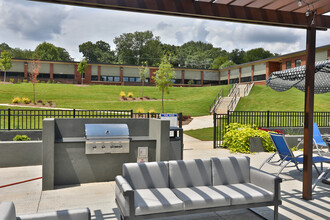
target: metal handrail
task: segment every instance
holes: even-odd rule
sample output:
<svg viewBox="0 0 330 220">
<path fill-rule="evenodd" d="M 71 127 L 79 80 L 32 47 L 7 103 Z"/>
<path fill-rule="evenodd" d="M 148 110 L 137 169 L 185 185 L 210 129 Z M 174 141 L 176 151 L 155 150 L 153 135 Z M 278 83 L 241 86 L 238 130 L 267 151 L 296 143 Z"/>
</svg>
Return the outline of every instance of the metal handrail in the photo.
<svg viewBox="0 0 330 220">
<path fill-rule="evenodd" d="M 247 96 L 252 88 L 253 87 L 253 83 L 249 84 L 251 83 L 247 84 L 245 88 L 244 89 L 244 96 Z"/>
<path fill-rule="evenodd" d="M 228 95 L 228 97 L 230 97 L 232 93 L 237 89 L 235 88 L 239 85 L 236 83 L 235 83 L 230 91 Z"/>
<path fill-rule="evenodd" d="M 220 104 L 219 101 L 223 95 L 223 88 L 221 88 L 213 102 L 210 106 L 210 113 L 212 113 L 216 106 L 218 106 Z"/>
<path fill-rule="evenodd" d="M 234 106 L 235 105 L 236 105 L 238 101 L 237 98 L 241 97 L 238 95 L 240 94 L 239 90 L 236 90 L 234 94 L 233 98 L 229 104 L 227 108 L 227 111 L 232 111 Z"/>
</svg>

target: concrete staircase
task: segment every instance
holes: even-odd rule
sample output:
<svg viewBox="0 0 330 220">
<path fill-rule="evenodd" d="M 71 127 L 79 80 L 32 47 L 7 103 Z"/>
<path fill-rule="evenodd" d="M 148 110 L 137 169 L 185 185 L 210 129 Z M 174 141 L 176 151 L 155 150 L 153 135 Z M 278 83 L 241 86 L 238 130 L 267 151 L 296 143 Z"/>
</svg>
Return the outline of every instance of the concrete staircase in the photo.
<svg viewBox="0 0 330 220">
<path fill-rule="evenodd" d="M 219 103 L 216 107 L 214 111 L 218 114 L 227 114 L 228 110 L 230 111 L 234 111 L 241 97 L 248 96 L 253 86 L 253 84 L 235 84 L 227 97 L 219 97 L 219 99 L 217 103 Z"/>
</svg>

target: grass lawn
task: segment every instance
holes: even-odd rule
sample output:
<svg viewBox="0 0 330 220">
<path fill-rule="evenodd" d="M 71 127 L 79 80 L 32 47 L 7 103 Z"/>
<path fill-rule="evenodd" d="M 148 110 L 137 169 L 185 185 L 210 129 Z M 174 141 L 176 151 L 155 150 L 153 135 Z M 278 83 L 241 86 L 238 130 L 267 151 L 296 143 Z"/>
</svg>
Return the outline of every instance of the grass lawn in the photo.
<svg viewBox="0 0 330 220">
<path fill-rule="evenodd" d="M 268 111 L 266 110 L 275 111 L 304 111 L 304 93 L 297 89 L 293 88 L 287 91 L 283 92 L 278 92 L 264 85 L 255 85 L 251 91 L 249 96 L 241 98 L 237 107 L 234 111 Z M 330 93 L 323 94 L 315 94 L 314 99 L 314 111 L 330 111 L 329 105 L 330 103 Z"/>
<path fill-rule="evenodd" d="M 124 91 L 125 93 L 132 92 L 135 97 L 140 97 L 142 89 L 140 86 L 118 86 L 96 85 L 92 85 L 85 87 L 80 87 L 70 84 L 53 84 L 41 83 L 36 85 L 36 101 L 40 99 L 46 102 L 50 100 L 56 103 L 56 107 L 63 108 L 89 109 L 92 110 L 128 110 L 133 109 L 135 112 L 138 108 L 142 108 L 146 112 L 153 108 L 157 112 L 161 112 L 161 100 L 151 101 L 119 101 L 119 92 Z M 223 88 L 226 95 L 231 86 L 213 86 L 211 87 L 174 87 L 170 88 L 170 94 L 165 94 L 166 101 L 164 101 L 165 111 L 172 113 L 183 112 L 184 115 L 199 116 L 209 114 L 209 108 L 220 89 Z M 0 84 L 0 103 L 10 103 L 14 97 L 27 97 L 32 100 L 33 97 L 32 84 L 28 83 L 23 83 L 19 84 Z M 148 96 L 155 99 L 161 99 L 161 93 L 157 87 L 144 87 L 144 96 Z M 1 109 L 6 109 L 7 107 L 0 106 Z"/>
<path fill-rule="evenodd" d="M 198 139 L 202 141 L 213 141 L 213 127 L 209 127 L 211 128 L 207 128 L 192 130 L 184 131 L 184 133 L 188 135 Z"/>
</svg>

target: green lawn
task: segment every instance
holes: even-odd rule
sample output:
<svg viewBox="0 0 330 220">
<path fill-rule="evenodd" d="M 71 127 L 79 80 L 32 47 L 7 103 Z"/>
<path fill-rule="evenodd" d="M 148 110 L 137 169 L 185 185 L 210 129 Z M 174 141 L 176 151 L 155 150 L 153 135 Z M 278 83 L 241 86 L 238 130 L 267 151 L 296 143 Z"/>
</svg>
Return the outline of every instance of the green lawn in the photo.
<svg viewBox="0 0 330 220">
<path fill-rule="evenodd" d="M 209 127 L 211 128 L 207 128 L 192 130 L 184 131 L 184 133 L 188 135 L 198 139 L 202 141 L 213 141 L 213 127 Z"/>
<path fill-rule="evenodd" d="M 86 87 L 79 87 L 75 85 L 67 84 L 53 84 L 41 83 L 36 85 L 36 100 L 42 99 L 45 102 L 50 100 L 56 103 L 56 107 L 97 110 L 128 110 L 132 109 L 135 111 L 139 108 L 143 108 L 146 112 L 153 108 L 157 112 L 161 112 L 161 101 L 138 101 L 124 102 L 119 100 L 119 93 L 123 90 L 126 94 L 132 91 L 135 97 L 140 97 L 142 89 L 140 86 L 119 86 L 93 85 Z M 209 107 L 220 89 L 223 87 L 226 95 L 231 86 L 213 86 L 211 87 L 174 87 L 170 88 L 170 94 L 165 94 L 165 112 L 183 112 L 184 115 L 199 116 L 209 114 Z M 0 103 L 10 103 L 13 98 L 17 96 L 22 97 L 27 97 L 31 99 L 33 98 L 32 84 L 28 83 L 23 83 L 19 84 L 0 84 Z M 155 99 L 161 99 L 161 93 L 157 87 L 144 87 L 144 96 L 148 96 Z M 0 107 L 2 109 L 8 107 Z"/>
<path fill-rule="evenodd" d="M 249 96 L 241 98 L 237 107 L 235 111 L 268 111 L 266 110 L 275 111 L 304 111 L 304 93 L 294 88 L 284 92 L 278 92 L 264 85 L 255 85 L 251 91 Z M 314 101 L 314 111 L 330 111 L 329 105 L 330 103 L 330 93 L 323 94 L 315 94 Z"/>
</svg>

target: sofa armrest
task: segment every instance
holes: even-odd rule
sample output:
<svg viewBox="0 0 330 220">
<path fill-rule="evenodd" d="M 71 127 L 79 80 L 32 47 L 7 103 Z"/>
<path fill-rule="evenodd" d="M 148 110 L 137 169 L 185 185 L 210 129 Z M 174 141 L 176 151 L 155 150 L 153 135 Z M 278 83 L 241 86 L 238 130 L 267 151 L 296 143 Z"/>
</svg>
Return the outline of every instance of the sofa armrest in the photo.
<svg viewBox="0 0 330 220">
<path fill-rule="evenodd" d="M 115 187 L 116 201 L 122 215 L 127 216 L 133 216 L 135 215 L 134 194 L 134 190 L 124 177 L 120 175 L 117 175 L 115 179 L 116 185 Z"/>
<path fill-rule="evenodd" d="M 274 201 L 278 201 L 280 203 L 281 198 L 280 191 L 280 184 L 282 181 L 282 179 L 276 176 L 257 169 L 256 169 L 252 167 L 250 169 L 250 182 L 271 192 L 274 193 Z"/>
<path fill-rule="evenodd" d="M 80 209 L 75 209 L 67 210 L 55 211 L 43 213 L 30 214 L 26 215 L 22 215 L 17 217 L 17 220 L 64 220 L 68 219 L 73 220 L 90 220 L 91 218 L 91 214 L 89 209 L 87 208 L 84 208 Z"/>
<path fill-rule="evenodd" d="M 14 202 L 0 202 L 0 219 L 7 220 L 15 220 L 16 218 L 16 214 L 15 207 L 13 203 Z"/>
<path fill-rule="evenodd" d="M 120 191 L 123 195 L 129 195 L 133 190 L 131 186 L 123 176 L 119 175 L 117 176 L 116 176 L 115 180 L 116 184 L 118 187 Z"/>
</svg>

